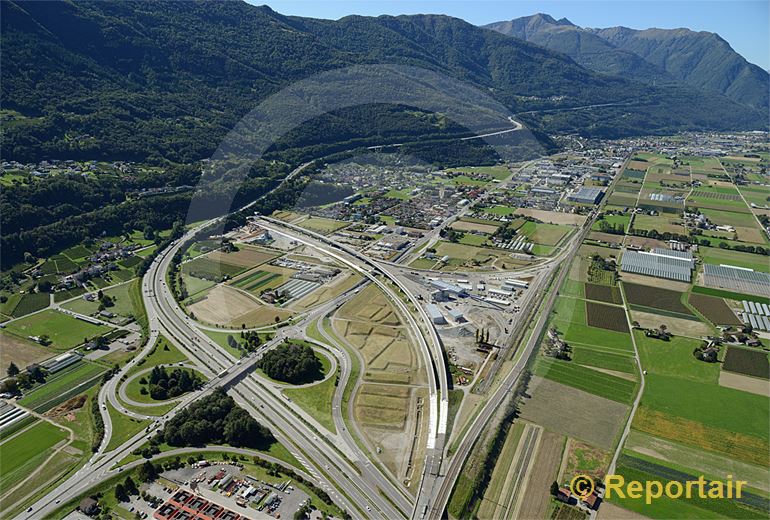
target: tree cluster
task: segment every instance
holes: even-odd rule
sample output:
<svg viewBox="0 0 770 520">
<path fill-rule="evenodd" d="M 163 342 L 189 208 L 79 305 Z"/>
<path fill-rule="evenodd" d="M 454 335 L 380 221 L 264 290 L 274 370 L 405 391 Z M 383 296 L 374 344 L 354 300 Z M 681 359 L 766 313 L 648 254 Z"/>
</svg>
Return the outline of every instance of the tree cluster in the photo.
<svg viewBox="0 0 770 520">
<path fill-rule="evenodd" d="M 168 421 L 164 429 L 159 435 L 158 441 L 164 441 L 173 446 L 201 446 L 209 444 L 227 444 L 237 447 L 263 448 L 275 441 L 269 430 L 261 425 L 244 410 L 236 405 L 235 401 L 219 387 L 210 395 L 194 403 Z"/>
<path fill-rule="evenodd" d="M 277 380 L 295 384 L 304 384 L 320 379 L 322 375 L 322 363 L 310 346 L 286 342 L 264 354 L 257 364 L 269 377 Z"/>
<path fill-rule="evenodd" d="M 148 379 L 141 378 L 148 384 L 149 395 L 156 400 L 164 400 L 173 398 L 197 388 L 203 383 L 198 374 L 188 369 L 176 368 L 169 370 L 165 367 L 160 367 L 156 366 L 151 371 Z"/>
</svg>

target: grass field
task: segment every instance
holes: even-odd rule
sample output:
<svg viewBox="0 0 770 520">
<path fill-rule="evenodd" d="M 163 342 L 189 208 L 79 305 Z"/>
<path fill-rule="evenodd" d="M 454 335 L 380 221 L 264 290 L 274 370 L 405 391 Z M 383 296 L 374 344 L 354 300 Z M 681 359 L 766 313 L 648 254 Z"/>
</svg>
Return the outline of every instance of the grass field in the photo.
<svg viewBox="0 0 770 520">
<path fill-rule="evenodd" d="M 564 336 L 564 340 L 571 344 L 576 343 L 586 345 L 592 345 L 611 350 L 630 352 L 632 351 L 631 339 L 629 334 L 587 326 L 576 323 L 571 323 L 565 322 L 559 319 L 554 319 L 552 323 Z"/>
<path fill-rule="evenodd" d="M 22 337 L 48 335 L 52 343 L 51 348 L 59 350 L 67 350 L 83 343 L 86 338 L 90 339 L 101 335 L 112 329 L 102 325 L 95 325 L 54 310 L 47 310 L 10 323 L 6 326 L 6 330 Z"/>
<path fill-rule="evenodd" d="M 123 283 L 123 284 L 104 290 L 103 293 L 111 298 L 115 305 L 106 309 L 106 310 L 120 316 L 129 317 L 133 317 L 136 313 L 129 294 L 131 289 L 131 283 Z M 99 300 L 89 301 L 79 298 L 62 306 L 74 312 L 87 315 L 95 314 L 99 309 Z M 133 283 L 140 283 L 138 281 Z"/>
<path fill-rule="evenodd" d="M 557 244 L 570 231 L 569 227 L 554 224 L 538 223 L 528 221 L 518 229 L 518 233 L 524 235 L 532 242 L 539 244 L 552 246 Z"/>
<path fill-rule="evenodd" d="M 41 420 L 22 433 L 4 441 L 0 445 L 0 494 L 4 492 L 35 470 L 51 453 L 53 447 L 68 438 L 68 432 L 46 421 Z"/>
<path fill-rule="evenodd" d="M 101 375 L 107 370 L 104 366 L 86 361 L 81 361 L 48 377 L 46 383 L 36 387 L 24 395 L 20 402 L 24 406 L 41 413 L 71 397 L 86 390 L 99 382 Z"/>
<path fill-rule="evenodd" d="M 129 417 L 120 413 L 109 403 L 107 403 L 108 410 L 112 423 L 112 436 L 105 451 L 108 452 L 116 448 L 128 440 L 152 422 L 149 420 L 140 420 Z"/>
<path fill-rule="evenodd" d="M 308 387 L 284 389 L 283 393 L 301 407 L 323 426 L 336 435 L 336 429 L 332 417 L 332 400 L 336 387 L 337 373 L 336 375 L 316 384 Z"/>
<path fill-rule="evenodd" d="M 632 374 L 636 374 L 636 366 L 633 357 L 625 353 L 602 351 L 590 346 L 573 344 L 572 346 L 572 362 L 579 365 L 583 365 Z"/>
<path fill-rule="evenodd" d="M 635 396 L 636 383 L 632 381 L 580 366 L 571 362 L 567 362 L 540 357 L 533 370 L 535 374 L 552 380 L 596 395 L 627 404 L 631 402 Z"/>
<path fill-rule="evenodd" d="M 308 218 L 298 223 L 300 227 L 323 234 L 328 234 L 348 226 L 351 223 L 320 217 L 312 216 L 308 216 Z"/>
<path fill-rule="evenodd" d="M 128 371 L 126 375 L 130 376 L 142 370 L 158 365 L 167 365 L 184 361 L 187 361 L 187 357 L 182 353 L 164 337 L 160 336 L 156 344 L 147 356 L 146 356 Z"/>
</svg>

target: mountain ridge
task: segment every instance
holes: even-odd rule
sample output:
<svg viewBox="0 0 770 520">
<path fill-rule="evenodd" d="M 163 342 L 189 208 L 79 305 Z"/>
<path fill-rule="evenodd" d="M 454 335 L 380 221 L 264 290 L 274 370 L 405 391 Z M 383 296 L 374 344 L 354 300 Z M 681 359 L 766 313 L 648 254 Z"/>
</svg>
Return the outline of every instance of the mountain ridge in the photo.
<svg viewBox="0 0 770 520">
<path fill-rule="evenodd" d="M 684 28 L 666 29 L 651 28 L 642 30 L 619 26 L 604 28 L 582 28 L 564 19 L 558 21 L 549 15 L 539 13 L 530 16 L 483 25 L 488 29 L 535 43 L 570 56 L 582 65 L 598 72 L 628 77 L 651 84 L 666 83 L 681 83 L 702 90 L 722 94 L 739 103 L 766 111 L 770 108 L 770 76 L 768 72 L 749 62 L 732 48 L 727 41 L 715 33 Z"/>
</svg>

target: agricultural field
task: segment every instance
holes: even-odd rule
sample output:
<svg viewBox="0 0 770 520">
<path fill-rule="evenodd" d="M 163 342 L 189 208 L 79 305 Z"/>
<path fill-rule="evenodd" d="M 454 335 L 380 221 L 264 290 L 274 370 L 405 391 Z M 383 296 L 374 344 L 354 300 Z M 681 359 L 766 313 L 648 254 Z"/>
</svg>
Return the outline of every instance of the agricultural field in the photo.
<svg viewBox="0 0 770 520">
<path fill-rule="evenodd" d="M 296 271 L 291 269 L 269 265 L 264 265 L 254 270 L 247 272 L 240 276 L 233 279 L 230 285 L 249 292 L 257 296 L 264 291 L 276 288 L 287 282 Z"/>
<path fill-rule="evenodd" d="M 526 482 L 526 495 L 519 498 L 519 503 L 513 517 L 526 519 L 539 518 L 545 518 L 550 508 L 552 498 L 549 491 L 550 485 L 557 476 L 561 461 L 565 442 L 564 436 L 544 430 Z"/>
<path fill-rule="evenodd" d="M 590 393 L 544 378 L 533 376 L 527 391 L 529 397 L 525 398 L 521 407 L 521 418 L 542 426 L 547 429 L 588 443 L 602 449 L 611 450 L 623 425 L 629 408 L 625 404 Z"/>
<path fill-rule="evenodd" d="M 73 396 L 83 392 L 92 386 L 99 383 L 102 375 L 108 369 L 104 366 L 84 360 L 49 376 L 44 384 L 37 386 L 25 393 L 20 401 L 21 405 L 41 413 L 61 403 Z"/>
<path fill-rule="evenodd" d="M 246 267 L 222 262 L 211 259 L 209 254 L 182 264 L 181 273 L 198 278 L 218 282 L 235 276 L 246 270 Z"/>
<path fill-rule="evenodd" d="M 655 518 L 762 518 L 764 510 L 768 507 L 766 499 L 751 492 L 744 492 L 742 499 L 702 499 L 695 497 L 689 499 L 682 497 L 675 499 L 663 497 L 647 505 L 643 499 L 621 498 L 613 498 L 609 500 L 624 508 Z M 697 480 L 697 475 L 666 466 L 659 461 L 654 462 L 643 456 L 623 454 L 620 458 L 617 470 L 618 474 L 623 475 L 626 480 L 637 480 L 643 483 L 650 480 L 660 481 L 663 485 L 672 480 L 680 481 Z M 717 477 L 724 479 L 723 475 Z"/>
<path fill-rule="evenodd" d="M 634 359 L 630 353 L 614 352 L 586 345 L 571 345 L 572 349 L 572 363 L 584 366 L 597 368 L 618 373 L 633 374 L 635 375 L 637 371 Z"/>
<path fill-rule="evenodd" d="M 197 320 L 214 325 L 239 328 L 243 325 L 249 328 L 271 325 L 289 318 L 294 314 L 286 310 L 262 304 L 250 296 L 234 288 L 224 285 L 218 285 L 207 292 L 203 298 L 188 306 L 187 310 L 194 315 Z"/>
<path fill-rule="evenodd" d="M 722 367 L 723 370 L 763 379 L 770 380 L 770 365 L 767 352 L 756 350 L 751 350 L 739 347 L 727 347 L 727 351 L 725 357 Z"/>
<path fill-rule="evenodd" d="M 723 299 L 693 292 L 689 296 L 689 304 L 693 306 L 696 310 L 712 323 L 716 325 L 721 325 L 734 326 L 741 325 L 741 322 Z"/>
<path fill-rule="evenodd" d="M 45 310 L 45 311 L 25 317 L 7 324 L 6 330 L 22 338 L 47 335 L 52 342 L 50 348 L 57 350 L 67 350 L 84 343 L 86 338 L 91 339 L 102 335 L 111 330 L 108 326 L 92 324 L 54 310 Z"/>
<path fill-rule="evenodd" d="M 570 482 L 574 476 L 581 474 L 588 475 L 596 480 L 603 480 L 611 459 L 611 455 L 608 451 L 600 449 L 575 439 L 568 439 L 566 449 L 567 450 L 566 463 L 559 482 Z"/>
<path fill-rule="evenodd" d="M 622 304 L 622 297 L 619 288 L 610 286 L 587 283 L 585 283 L 585 299 L 615 304 Z"/>
<path fill-rule="evenodd" d="M 573 213 L 563 212 L 548 211 L 531 208 L 519 208 L 515 210 L 514 215 L 520 216 L 519 215 L 532 217 L 545 223 L 555 225 L 581 226 L 585 222 L 587 218 L 586 216 Z"/>
<path fill-rule="evenodd" d="M 587 324 L 590 326 L 613 331 L 622 332 L 628 332 L 628 328 L 625 310 L 620 307 L 606 305 L 594 302 L 586 302 L 587 320 Z"/>
<path fill-rule="evenodd" d="M 697 320 L 690 309 L 682 303 L 684 293 L 658 287 L 654 287 L 625 282 L 623 287 L 626 297 L 632 309 L 685 319 L 692 319 Z"/>
<path fill-rule="evenodd" d="M 533 370 L 534 374 L 574 388 L 625 404 L 631 404 L 636 394 L 636 381 L 616 376 L 569 362 L 544 357 L 538 359 Z"/>
<path fill-rule="evenodd" d="M 686 230 L 682 223 L 681 219 L 677 218 L 669 217 L 662 215 L 652 216 L 644 214 L 636 214 L 633 220 L 633 228 L 639 230 L 645 230 L 649 231 L 654 230 L 660 233 L 672 233 L 686 235 Z"/>
<path fill-rule="evenodd" d="M 479 506 L 478 517 L 483 518 L 510 517 L 509 509 L 512 501 L 519 497 L 523 478 L 520 471 L 516 471 L 523 463 L 528 454 L 531 458 L 531 449 L 524 449 L 525 446 L 520 447 L 522 435 L 526 427 L 527 437 L 526 444 L 533 445 L 531 432 L 538 427 L 516 420 L 509 428 L 486 490 Z"/>
<path fill-rule="evenodd" d="M 138 314 L 131 300 L 130 293 L 132 284 L 140 284 L 139 280 L 129 283 L 125 283 L 103 290 L 104 294 L 112 299 L 114 305 L 105 309 L 106 310 L 124 318 L 132 318 Z M 99 312 L 100 303 L 98 300 L 90 301 L 79 298 L 63 305 L 62 307 L 77 313 L 87 315 L 93 315 Z"/>
<path fill-rule="evenodd" d="M 767 395 L 762 396 L 719 385 L 720 375 L 719 365 L 698 361 L 692 354 L 693 349 L 701 344 L 700 340 L 676 337 L 667 342 L 648 338 L 636 330 L 636 335 L 643 368 L 648 371 L 645 389 L 640 408 L 634 418 L 633 429 L 649 435 L 726 456 L 749 464 L 762 465 L 769 455 L 767 422 L 770 418 Z"/>
<path fill-rule="evenodd" d="M 50 300 L 50 295 L 47 293 L 27 293 L 22 295 L 16 300 L 16 304 L 11 308 L 7 309 L 8 316 L 15 318 L 21 317 L 34 312 L 44 309 L 49 306 Z"/>
<path fill-rule="evenodd" d="M 542 223 L 538 223 L 527 221 L 518 230 L 518 234 L 526 236 L 532 242 L 543 245 L 553 246 L 559 243 L 571 229 L 559 225 Z"/>
<path fill-rule="evenodd" d="M 498 225 L 487 224 L 483 223 L 475 222 L 471 222 L 464 220 L 459 220 L 452 223 L 450 227 L 455 230 L 467 232 L 471 232 L 475 231 L 487 234 L 492 234 L 496 232 L 499 227 Z"/>
<path fill-rule="evenodd" d="M 694 447 L 687 446 L 632 430 L 629 434 L 624 449 L 631 452 L 656 458 L 665 463 L 680 467 L 690 468 L 708 475 L 717 475 L 732 474 L 748 481 L 750 486 L 763 492 L 770 493 L 770 468 L 748 464 L 729 457 L 723 456 Z"/>
<path fill-rule="evenodd" d="M 30 475 L 48 459 L 69 437 L 68 433 L 63 429 L 47 421 L 39 420 L 22 432 L 3 440 L 0 444 L 0 494 L 6 494 L 10 489 Z M 5 509 L 5 503 L 1 509 Z"/>
<path fill-rule="evenodd" d="M 5 370 L 11 362 L 15 363 L 19 368 L 23 368 L 31 364 L 43 361 L 53 356 L 54 352 L 31 341 L 2 331 L 0 331 L 0 369 Z"/>
<path fill-rule="evenodd" d="M 307 218 L 297 223 L 298 226 L 324 235 L 330 234 L 343 228 L 351 224 L 350 223 L 326 218 L 308 215 Z"/>
</svg>

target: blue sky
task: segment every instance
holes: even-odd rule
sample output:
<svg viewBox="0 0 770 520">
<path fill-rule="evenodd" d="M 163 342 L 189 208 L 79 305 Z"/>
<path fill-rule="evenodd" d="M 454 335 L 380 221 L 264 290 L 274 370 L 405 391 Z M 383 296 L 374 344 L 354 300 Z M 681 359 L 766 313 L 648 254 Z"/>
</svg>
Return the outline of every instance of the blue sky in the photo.
<svg viewBox="0 0 770 520">
<path fill-rule="evenodd" d="M 482 24 L 525 16 L 540 12 L 547 13 L 557 19 L 565 17 L 577 25 L 588 27 L 606 27 L 620 25 L 640 29 L 652 27 L 665 28 L 681 27 L 718 33 L 748 60 L 766 69 L 770 69 L 770 6 L 768 0 L 733 1 L 725 0 L 678 0 L 665 2 L 653 0 L 614 0 L 592 1 L 570 0 L 546 1 L 512 0 L 427 0 L 423 1 L 405 0 L 247 0 L 254 4 L 266 4 L 282 14 L 335 19 L 351 14 L 363 15 L 437 13 L 459 17 L 475 24 Z"/>
</svg>

